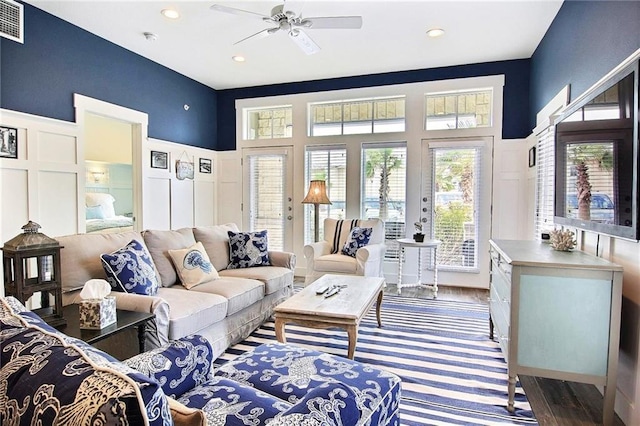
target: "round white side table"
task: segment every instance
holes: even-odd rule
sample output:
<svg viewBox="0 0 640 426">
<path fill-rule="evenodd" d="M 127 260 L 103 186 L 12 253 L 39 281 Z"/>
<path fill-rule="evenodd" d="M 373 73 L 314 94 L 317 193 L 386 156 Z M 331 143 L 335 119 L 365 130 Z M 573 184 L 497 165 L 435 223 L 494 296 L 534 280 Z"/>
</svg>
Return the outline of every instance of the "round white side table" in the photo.
<svg viewBox="0 0 640 426">
<path fill-rule="evenodd" d="M 397 287 L 398 295 L 403 287 L 412 287 L 425 286 L 431 288 L 434 294 L 434 298 L 437 298 L 438 286 L 437 279 L 438 275 L 437 264 L 437 249 L 441 242 L 442 241 L 436 239 L 426 240 L 422 242 L 417 242 L 412 239 L 407 238 L 397 239 L 399 246 L 398 280 Z M 402 283 L 402 271 L 405 258 L 405 248 L 418 248 L 418 281 L 415 283 Z M 422 249 L 428 249 L 433 251 L 433 259 L 434 281 L 432 284 L 424 283 L 422 281 Z"/>
</svg>

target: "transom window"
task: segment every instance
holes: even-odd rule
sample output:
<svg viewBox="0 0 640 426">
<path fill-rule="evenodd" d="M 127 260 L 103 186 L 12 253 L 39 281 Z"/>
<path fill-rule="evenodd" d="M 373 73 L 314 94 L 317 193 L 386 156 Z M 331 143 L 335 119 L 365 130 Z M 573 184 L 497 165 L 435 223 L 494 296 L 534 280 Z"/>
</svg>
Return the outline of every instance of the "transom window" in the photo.
<svg viewBox="0 0 640 426">
<path fill-rule="evenodd" d="M 278 138 L 291 138 L 293 126 L 292 123 L 292 105 L 254 109 L 245 109 L 245 140 L 277 139 Z"/>
<path fill-rule="evenodd" d="M 459 129 L 483 127 L 490 127 L 492 124 L 492 89 L 476 89 L 472 91 L 454 92 L 428 93 L 425 98 L 426 108 L 425 126 L 426 130 L 436 130 Z"/>
<path fill-rule="evenodd" d="M 405 131 L 405 96 L 399 97 L 367 99 L 322 103 L 314 103 L 309 105 L 309 136 L 320 136 L 401 132 Z"/>
</svg>

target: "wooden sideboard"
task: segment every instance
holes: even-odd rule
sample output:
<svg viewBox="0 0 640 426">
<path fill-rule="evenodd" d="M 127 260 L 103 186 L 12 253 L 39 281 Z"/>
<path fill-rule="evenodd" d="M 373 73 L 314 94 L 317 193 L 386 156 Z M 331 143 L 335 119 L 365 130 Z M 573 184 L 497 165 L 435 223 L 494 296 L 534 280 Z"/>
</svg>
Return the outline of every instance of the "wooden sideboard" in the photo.
<svg viewBox="0 0 640 426">
<path fill-rule="evenodd" d="M 518 374 L 587 383 L 604 386 L 603 425 L 613 425 L 619 344 L 623 267 L 580 251 L 562 252 L 553 250 L 549 244 L 521 240 L 490 240 L 491 271 L 490 304 L 490 338 L 497 338 L 508 365 L 508 409 L 513 412 L 516 378 Z"/>
</svg>

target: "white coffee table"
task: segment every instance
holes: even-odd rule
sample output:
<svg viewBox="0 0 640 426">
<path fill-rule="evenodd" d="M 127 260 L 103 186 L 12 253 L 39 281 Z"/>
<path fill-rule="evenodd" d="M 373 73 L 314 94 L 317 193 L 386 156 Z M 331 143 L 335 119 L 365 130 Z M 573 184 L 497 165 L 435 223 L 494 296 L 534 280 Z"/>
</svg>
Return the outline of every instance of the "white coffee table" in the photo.
<svg viewBox="0 0 640 426">
<path fill-rule="evenodd" d="M 354 358 L 359 323 L 377 300 L 376 311 L 378 326 L 381 326 L 380 310 L 383 297 L 384 279 L 380 278 L 326 274 L 279 305 L 275 309 L 275 328 L 277 340 L 286 343 L 285 328 L 286 323 L 293 323 L 307 327 L 325 329 L 335 327 L 345 329 L 348 335 L 348 358 Z M 316 290 L 325 285 L 344 285 L 345 287 L 337 294 L 328 298 L 321 295 L 316 294 Z"/>
<path fill-rule="evenodd" d="M 437 250 L 442 241 L 436 239 L 426 240 L 422 242 L 417 242 L 412 239 L 404 238 L 406 239 L 398 239 L 399 249 L 398 276 L 397 290 L 399 295 L 401 293 L 401 289 L 405 287 L 410 287 L 425 286 L 433 290 L 434 298 L 437 298 L 438 287 Z M 402 283 L 402 272 L 405 259 L 405 248 L 418 248 L 418 280 L 414 283 Z M 422 249 L 428 249 L 433 251 L 433 259 L 434 281 L 432 284 L 422 282 Z"/>
</svg>

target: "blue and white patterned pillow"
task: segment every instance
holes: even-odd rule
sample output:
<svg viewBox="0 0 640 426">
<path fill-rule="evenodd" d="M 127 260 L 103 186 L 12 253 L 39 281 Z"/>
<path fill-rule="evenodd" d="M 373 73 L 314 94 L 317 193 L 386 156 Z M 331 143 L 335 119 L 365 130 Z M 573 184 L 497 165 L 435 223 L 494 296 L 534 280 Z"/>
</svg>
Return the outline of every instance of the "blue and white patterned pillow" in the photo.
<svg viewBox="0 0 640 426">
<path fill-rule="evenodd" d="M 268 253 L 267 242 L 267 230 L 256 232 L 239 233 L 228 231 L 229 241 L 229 250 L 230 262 L 227 268 L 232 269 L 247 268 L 257 266 L 266 266 L 270 265 L 270 261 Z"/>
<path fill-rule="evenodd" d="M 102 254 L 101 257 L 103 267 L 107 276 L 107 280 L 115 290 L 130 293 L 135 293 L 143 295 L 156 295 L 158 288 L 158 280 L 153 261 L 145 246 L 135 239 L 124 247 L 110 254 Z"/>
<path fill-rule="evenodd" d="M 372 232 L 372 228 L 354 227 L 351 231 L 349 237 L 346 242 L 342 249 L 342 253 L 351 257 L 355 257 L 358 249 L 365 246 L 369 243 Z"/>
</svg>

